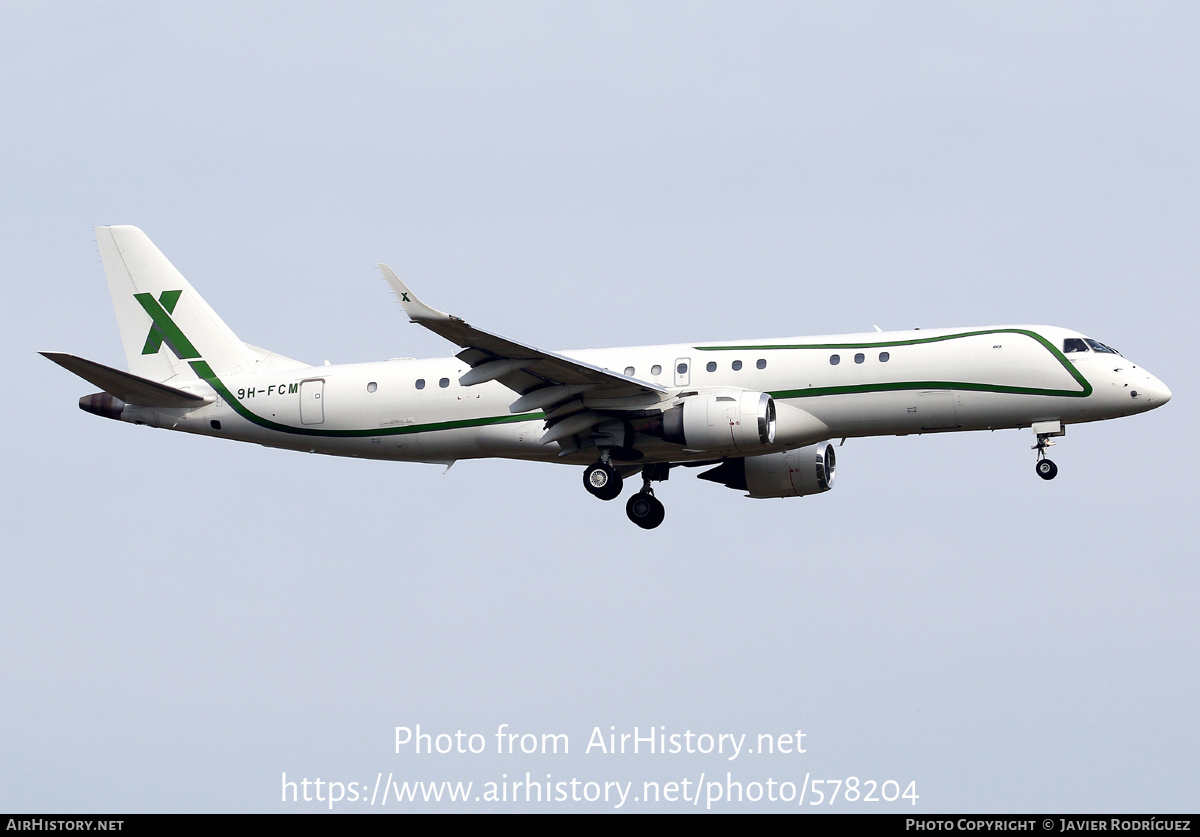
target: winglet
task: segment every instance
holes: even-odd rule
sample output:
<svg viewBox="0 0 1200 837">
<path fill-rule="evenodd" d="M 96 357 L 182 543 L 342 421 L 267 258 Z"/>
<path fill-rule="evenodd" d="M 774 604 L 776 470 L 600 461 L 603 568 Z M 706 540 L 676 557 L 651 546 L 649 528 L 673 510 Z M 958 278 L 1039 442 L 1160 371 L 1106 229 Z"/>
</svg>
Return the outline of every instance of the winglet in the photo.
<svg viewBox="0 0 1200 837">
<path fill-rule="evenodd" d="M 458 320 L 450 315 L 429 306 L 420 300 L 415 295 L 386 264 L 379 263 L 379 268 L 406 313 L 413 322 L 443 321 Z"/>
</svg>

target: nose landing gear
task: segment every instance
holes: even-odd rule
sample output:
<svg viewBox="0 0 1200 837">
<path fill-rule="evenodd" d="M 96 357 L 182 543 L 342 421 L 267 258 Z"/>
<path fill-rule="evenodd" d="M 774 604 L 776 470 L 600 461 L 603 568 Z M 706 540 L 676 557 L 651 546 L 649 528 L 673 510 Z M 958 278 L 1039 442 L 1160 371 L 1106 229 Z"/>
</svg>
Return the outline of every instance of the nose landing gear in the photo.
<svg viewBox="0 0 1200 837">
<path fill-rule="evenodd" d="M 1055 444 L 1050 438 L 1065 435 L 1065 429 L 1059 421 L 1052 422 L 1042 422 L 1033 424 L 1032 428 L 1036 436 L 1037 442 L 1031 449 L 1036 450 L 1038 457 L 1035 467 L 1036 474 L 1044 480 L 1052 480 L 1058 475 L 1058 466 L 1046 457 L 1046 449 Z"/>
<path fill-rule="evenodd" d="M 1037 461 L 1035 468 L 1038 476 L 1045 480 L 1051 480 L 1057 475 L 1058 469 L 1055 463 L 1048 459 L 1043 458 Z"/>
</svg>

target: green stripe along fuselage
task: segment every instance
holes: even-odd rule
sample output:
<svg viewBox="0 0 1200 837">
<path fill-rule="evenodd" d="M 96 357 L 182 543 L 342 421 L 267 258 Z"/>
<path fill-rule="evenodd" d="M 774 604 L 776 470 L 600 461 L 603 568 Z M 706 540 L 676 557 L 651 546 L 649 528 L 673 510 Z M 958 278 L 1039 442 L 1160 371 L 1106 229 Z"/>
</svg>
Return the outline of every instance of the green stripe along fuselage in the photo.
<svg viewBox="0 0 1200 837">
<path fill-rule="evenodd" d="M 737 351 L 742 352 L 771 351 L 881 349 L 937 343 L 971 337 L 1001 334 L 1017 334 L 1033 339 L 1047 351 L 1079 385 L 1079 389 L 1069 389 L 1007 385 L 992 383 L 946 380 L 918 380 L 773 390 L 769 393 L 776 398 L 807 398 L 826 395 L 929 389 L 986 392 L 1013 394 L 1085 398 L 1093 393 L 1092 385 L 1052 342 L 1033 330 L 1018 328 L 994 328 L 908 339 L 858 342 L 799 343 L 789 344 L 746 344 L 722 346 L 695 346 L 696 351 L 709 352 Z"/>
<path fill-rule="evenodd" d="M 395 436 L 426 432 L 537 420 L 543 418 L 543 413 L 487 416 L 399 426 L 358 429 L 332 429 L 297 426 L 276 422 L 261 416 L 249 409 L 234 396 L 206 362 L 200 359 L 189 363 L 194 372 L 212 387 L 216 392 L 237 414 L 256 425 L 265 429 L 294 435 L 333 438 L 355 438 Z"/>
</svg>

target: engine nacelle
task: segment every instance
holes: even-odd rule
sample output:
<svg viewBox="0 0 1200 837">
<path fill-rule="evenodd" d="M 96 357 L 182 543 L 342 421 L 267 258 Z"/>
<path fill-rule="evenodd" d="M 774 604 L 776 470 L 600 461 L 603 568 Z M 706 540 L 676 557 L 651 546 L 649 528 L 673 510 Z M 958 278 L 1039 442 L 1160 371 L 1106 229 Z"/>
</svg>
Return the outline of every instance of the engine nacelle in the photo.
<svg viewBox="0 0 1200 837">
<path fill-rule="evenodd" d="M 747 491 L 752 498 L 778 498 L 811 495 L 832 489 L 835 472 L 835 455 L 833 445 L 826 441 L 794 450 L 753 457 L 728 460 L 715 468 L 700 475 L 700 478 L 719 483 L 733 489 Z"/>
<path fill-rule="evenodd" d="M 776 410 L 774 400 L 767 393 L 739 390 L 713 390 L 689 396 L 680 405 L 664 411 L 662 418 L 662 433 L 665 441 L 695 450 L 733 450 L 746 451 L 769 446 L 775 442 Z"/>
</svg>

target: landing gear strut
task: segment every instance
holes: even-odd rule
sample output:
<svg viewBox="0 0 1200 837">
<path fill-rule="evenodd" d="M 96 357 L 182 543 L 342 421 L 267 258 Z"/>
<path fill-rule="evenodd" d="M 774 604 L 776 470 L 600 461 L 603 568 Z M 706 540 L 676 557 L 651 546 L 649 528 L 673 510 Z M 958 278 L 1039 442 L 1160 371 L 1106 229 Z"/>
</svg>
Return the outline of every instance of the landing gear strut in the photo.
<svg viewBox="0 0 1200 837">
<path fill-rule="evenodd" d="M 585 469 L 583 476 L 583 483 L 585 487 L 593 496 L 606 501 L 614 499 L 620 494 L 623 488 L 623 479 L 611 464 L 609 453 L 606 449 L 602 451 L 600 460 Z"/>
<path fill-rule="evenodd" d="M 665 507 L 654 495 L 650 482 L 666 480 L 670 467 L 662 463 L 655 463 L 644 467 L 642 472 L 643 480 L 643 488 L 630 498 L 626 506 L 626 513 L 630 520 L 643 529 L 654 529 L 663 522 L 665 515 Z"/>
</svg>

